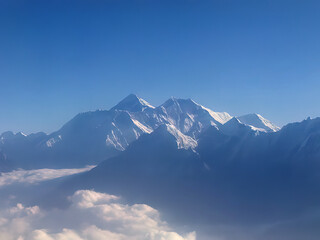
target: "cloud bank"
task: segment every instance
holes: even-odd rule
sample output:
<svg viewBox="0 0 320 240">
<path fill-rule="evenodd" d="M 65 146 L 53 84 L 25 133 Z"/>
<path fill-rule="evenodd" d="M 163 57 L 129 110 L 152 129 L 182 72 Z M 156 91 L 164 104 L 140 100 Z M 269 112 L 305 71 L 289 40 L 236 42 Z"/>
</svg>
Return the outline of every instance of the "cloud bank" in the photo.
<svg viewBox="0 0 320 240">
<path fill-rule="evenodd" d="M 68 209 L 62 210 L 52 210 L 48 211 L 40 209 L 38 206 L 26 207 L 21 204 L 0 211 L 0 239 L 13 240 L 106 240 L 104 239 L 113 240 L 195 240 L 196 236 L 194 232 L 183 235 L 181 235 L 171 230 L 167 223 L 161 220 L 159 216 L 159 212 L 148 205 L 140 204 L 129 205 L 122 203 L 119 197 L 89 190 L 78 190 L 70 197 L 71 205 Z"/>
<path fill-rule="evenodd" d="M 79 173 L 91 170 L 94 166 L 88 166 L 88 167 L 76 169 L 48 169 L 26 170 L 18 170 L 10 172 L 4 173 L 0 173 L 0 188 L 6 186 L 13 184 L 21 183 L 26 184 L 33 184 L 62 177 Z"/>
</svg>

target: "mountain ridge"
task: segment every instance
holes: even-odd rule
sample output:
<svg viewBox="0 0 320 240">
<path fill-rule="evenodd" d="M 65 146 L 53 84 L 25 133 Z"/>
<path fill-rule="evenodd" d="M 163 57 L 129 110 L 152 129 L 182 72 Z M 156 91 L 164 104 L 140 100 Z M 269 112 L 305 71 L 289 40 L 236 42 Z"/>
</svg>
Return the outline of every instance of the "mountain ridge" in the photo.
<svg viewBox="0 0 320 240">
<path fill-rule="evenodd" d="M 166 125 L 177 139 L 177 144 L 183 148 L 196 148 L 198 139 L 202 132 L 213 126 L 222 131 L 226 131 L 224 125 L 230 125 L 230 121 L 233 117 L 225 112 L 216 112 L 201 105 L 190 99 L 182 99 L 172 97 L 159 106 L 155 107 L 143 99 L 134 94 L 130 94 L 109 110 L 99 110 L 80 113 L 66 123 L 58 130 L 48 135 L 41 133 L 27 135 L 20 133 L 15 134 L 7 132 L 0 135 L 0 149 L 15 166 L 24 168 L 43 167 L 83 167 L 81 166 L 96 164 L 123 151 L 133 142 L 145 134 L 149 134 L 162 125 Z M 261 128 L 241 123 L 236 123 L 244 125 L 251 126 L 246 128 L 249 132 L 266 132 L 266 130 Z M 229 134 L 239 134 L 229 130 Z"/>
</svg>

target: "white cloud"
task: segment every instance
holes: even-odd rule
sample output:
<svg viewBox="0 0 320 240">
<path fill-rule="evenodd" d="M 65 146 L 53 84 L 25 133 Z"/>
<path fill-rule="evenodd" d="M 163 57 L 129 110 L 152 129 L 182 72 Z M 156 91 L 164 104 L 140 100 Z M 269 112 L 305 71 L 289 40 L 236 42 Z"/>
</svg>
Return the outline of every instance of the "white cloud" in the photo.
<svg viewBox="0 0 320 240">
<path fill-rule="evenodd" d="M 159 216 L 159 212 L 148 205 L 142 204 L 127 205 L 122 203 L 119 197 L 88 190 L 79 190 L 70 197 L 71 205 L 68 209 L 62 210 L 55 210 L 45 211 L 36 206 L 30 207 L 26 207 L 21 204 L 4 210 L 0 211 L 0 239 L 13 240 L 95 240 L 177 240 L 196 240 L 195 233 L 190 233 L 183 236 L 171 230 L 167 223 L 161 220 Z"/>
<path fill-rule="evenodd" d="M 91 170 L 94 166 L 88 166 L 88 167 L 77 169 L 48 169 L 26 170 L 16 170 L 11 172 L 3 173 L 0 174 L 0 188 L 6 186 L 14 184 L 21 184 L 19 183 L 28 184 L 33 184 L 53 179 L 62 177 L 79 173 Z"/>
</svg>

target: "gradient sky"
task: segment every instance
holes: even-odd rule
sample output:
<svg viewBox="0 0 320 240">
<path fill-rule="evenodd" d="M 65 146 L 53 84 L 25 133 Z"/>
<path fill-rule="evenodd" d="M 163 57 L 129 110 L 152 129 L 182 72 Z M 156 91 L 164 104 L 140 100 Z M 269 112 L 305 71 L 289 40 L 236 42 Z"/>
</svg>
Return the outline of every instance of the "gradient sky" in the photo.
<svg viewBox="0 0 320 240">
<path fill-rule="evenodd" d="M 40 131 L 51 132 L 59 128 L 77 113 L 97 109 L 108 109 L 130 93 L 135 93 L 152 104 L 157 106 L 171 96 L 182 98 L 190 98 L 216 111 L 226 111 L 233 115 L 257 112 L 281 126 L 289 122 L 300 121 L 309 116 L 313 117 L 320 116 L 320 43 L 320 1 L 304 1 L 286 0 L 262 1 L 223 0 L 219 1 L 183 0 L 90 0 L 86 1 L 78 0 L 38 0 L 0 0 L 0 132 L 8 130 L 30 132 Z"/>
</svg>

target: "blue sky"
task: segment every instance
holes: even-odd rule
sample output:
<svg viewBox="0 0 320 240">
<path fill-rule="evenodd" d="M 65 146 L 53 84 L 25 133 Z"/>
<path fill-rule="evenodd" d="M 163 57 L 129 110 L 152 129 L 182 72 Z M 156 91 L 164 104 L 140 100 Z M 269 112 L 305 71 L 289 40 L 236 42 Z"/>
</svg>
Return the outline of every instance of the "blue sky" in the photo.
<svg viewBox="0 0 320 240">
<path fill-rule="evenodd" d="M 183 0 L 87 0 L 42 1 L 0 0 L 0 133 L 6 130 L 30 132 L 41 131 L 50 132 L 56 130 L 64 123 L 79 112 L 98 109 L 108 109 L 130 93 L 135 93 L 155 105 L 159 105 L 170 97 L 190 98 L 216 111 L 226 111 L 233 115 L 256 112 L 280 125 L 306 118 L 320 116 L 320 66 L 320 27 L 320 3 L 316 1 L 298 1 L 292 0 L 262 1 L 223 0 L 219 1 Z"/>
</svg>

